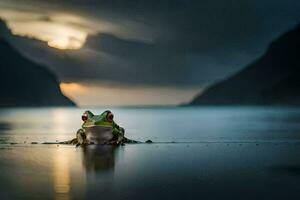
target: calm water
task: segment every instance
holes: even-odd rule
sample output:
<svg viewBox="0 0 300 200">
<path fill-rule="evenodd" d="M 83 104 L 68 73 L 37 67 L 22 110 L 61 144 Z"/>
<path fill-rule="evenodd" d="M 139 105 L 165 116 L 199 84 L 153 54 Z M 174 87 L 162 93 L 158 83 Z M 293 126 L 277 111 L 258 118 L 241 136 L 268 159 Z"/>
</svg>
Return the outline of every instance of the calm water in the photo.
<svg viewBox="0 0 300 200">
<path fill-rule="evenodd" d="M 300 108 L 240 107 L 235 108 L 227 107 L 192 107 L 190 108 L 149 108 L 145 109 L 121 108 L 111 109 L 115 115 L 115 119 L 119 125 L 125 127 L 127 138 L 143 141 L 149 139 L 153 140 L 154 144 L 135 144 L 114 148 L 110 146 L 90 146 L 84 149 L 68 145 L 47 145 L 39 143 L 60 141 L 72 139 L 81 124 L 81 115 L 85 109 L 58 108 L 28 109 L 0 109 L 0 199 L 7 199 L 158 199 L 289 199 L 300 199 Z M 100 113 L 106 109 L 90 109 L 95 113 Z M 39 144 L 30 144 L 35 141 Z"/>
</svg>

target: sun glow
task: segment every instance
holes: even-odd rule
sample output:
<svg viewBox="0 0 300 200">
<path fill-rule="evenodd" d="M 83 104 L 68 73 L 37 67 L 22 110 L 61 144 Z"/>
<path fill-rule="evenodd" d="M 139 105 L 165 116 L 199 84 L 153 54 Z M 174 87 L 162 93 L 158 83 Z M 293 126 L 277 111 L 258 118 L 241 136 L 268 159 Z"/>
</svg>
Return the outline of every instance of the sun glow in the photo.
<svg viewBox="0 0 300 200">
<path fill-rule="evenodd" d="M 59 49 L 78 49 L 82 47 L 86 40 L 87 33 L 83 31 L 66 25 L 53 22 L 42 22 L 32 21 L 34 22 L 21 23 L 17 22 L 13 23 L 9 23 L 9 26 L 15 35 L 19 35 L 33 37 L 40 40 L 47 42 L 48 46 Z"/>
<path fill-rule="evenodd" d="M 75 39 L 71 37 L 71 38 L 67 36 L 68 37 L 53 38 L 47 42 L 48 46 L 59 49 L 80 49 L 83 45 L 84 42 L 81 40 Z"/>
<path fill-rule="evenodd" d="M 80 84 L 76 83 L 60 83 L 60 89 L 61 89 L 63 93 L 73 92 L 80 93 L 86 92 L 86 88 Z"/>
<path fill-rule="evenodd" d="M 108 84 L 104 82 L 90 85 L 79 83 L 71 82 L 73 83 L 61 83 L 60 86 L 62 92 L 73 100 L 80 106 L 103 106 L 112 105 L 116 106 L 125 105 L 177 105 L 183 102 L 187 102 L 194 96 L 199 93 L 200 88 L 180 88 L 158 87 L 139 87 L 120 85 L 114 85 Z"/>
<path fill-rule="evenodd" d="M 85 32 L 74 29 L 69 27 L 61 26 L 56 26 L 54 30 L 52 30 L 51 35 L 48 39 L 47 37 L 47 42 L 50 47 L 52 47 L 60 49 L 78 49 L 82 47 L 85 42 L 87 35 Z"/>
<path fill-rule="evenodd" d="M 86 40 L 87 34 L 86 32 L 64 25 L 51 22 L 29 22 L 21 24 L 17 22 L 9 24 L 13 34 L 18 35 L 31 37 L 47 42 L 48 46 L 55 48 L 62 49 L 78 49 L 82 47 Z"/>
</svg>

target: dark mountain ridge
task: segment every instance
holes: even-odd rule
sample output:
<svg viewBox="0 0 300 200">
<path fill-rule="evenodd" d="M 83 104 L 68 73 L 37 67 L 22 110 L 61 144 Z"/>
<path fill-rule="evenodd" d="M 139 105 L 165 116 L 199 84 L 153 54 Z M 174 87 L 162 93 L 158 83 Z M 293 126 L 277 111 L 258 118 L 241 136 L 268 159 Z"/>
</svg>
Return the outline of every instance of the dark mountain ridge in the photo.
<svg viewBox="0 0 300 200">
<path fill-rule="evenodd" d="M 228 79 L 211 86 L 201 94 L 191 101 L 190 105 L 199 105 L 204 104 L 219 105 L 238 104 L 242 105 L 249 104 L 267 105 L 271 104 L 294 105 L 300 105 L 300 54 L 300 24 L 294 29 L 285 33 L 276 40 L 272 42 L 265 54 L 254 62 L 238 73 Z"/>
<path fill-rule="evenodd" d="M 4 38 L 10 33 L 4 22 L 0 21 L 0 53 L 1 57 L 0 64 L 0 72 L 1 76 L 0 81 L 0 88 L 1 94 L 0 103 L 0 107 L 41 106 L 74 106 L 75 104 L 69 99 L 62 94 L 59 87 L 59 83 L 54 74 L 44 67 L 29 60 L 22 55 L 11 46 Z"/>
</svg>

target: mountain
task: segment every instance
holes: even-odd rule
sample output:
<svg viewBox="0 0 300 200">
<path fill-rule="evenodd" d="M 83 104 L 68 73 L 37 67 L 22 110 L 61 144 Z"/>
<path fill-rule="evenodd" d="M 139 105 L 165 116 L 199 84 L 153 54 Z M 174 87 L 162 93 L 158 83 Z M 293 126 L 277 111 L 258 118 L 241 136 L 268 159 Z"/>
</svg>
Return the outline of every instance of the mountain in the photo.
<svg viewBox="0 0 300 200">
<path fill-rule="evenodd" d="M 271 43 L 271 44 L 264 55 L 238 73 L 227 79 L 211 86 L 191 101 L 189 105 L 203 105 L 207 104 L 216 105 L 231 105 L 235 104 L 239 105 L 261 105 L 270 105 L 274 104 L 285 105 L 300 105 L 300 24 L 291 31 L 287 32 Z"/>
<path fill-rule="evenodd" d="M 0 64 L 0 89 L 1 93 L 0 98 L 0 107 L 8 107 L 31 106 L 74 106 L 75 104 L 61 93 L 58 82 L 54 74 L 44 67 L 29 60 L 22 55 L 11 46 L 4 38 L 10 33 L 5 24 L 5 23 L 0 20 L 0 53 L 1 57 Z"/>
</svg>

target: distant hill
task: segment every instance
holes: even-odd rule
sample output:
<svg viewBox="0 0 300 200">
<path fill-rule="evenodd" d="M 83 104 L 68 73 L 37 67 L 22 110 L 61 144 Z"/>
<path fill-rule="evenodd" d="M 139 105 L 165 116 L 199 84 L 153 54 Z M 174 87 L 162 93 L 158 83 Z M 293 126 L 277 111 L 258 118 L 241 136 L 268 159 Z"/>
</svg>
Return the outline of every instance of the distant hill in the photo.
<svg viewBox="0 0 300 200">
<path fill-rule="evenodd" d="M 61 93 L 58 82 L 54 74 L 52 73 L 44 67 L 33 62 L 24 57 L 12 47 L 9 43 L 5 41 L 4 36 L 5 35 L 10 33 L 5 24 L 5 23 L 0 20 L 0 84 L 0 107 L 9 107 L 32 106 L 74 106 L 75 104 Z"/>
<path fill-rule="evenodd" d="M 294 29 L 285 33 L 272 43 L 264 55 L 241 71 L 228 79 L 211 86 L 190 102 L 190 105 L 204 105 L 208 104 L 215 105 L 234 105 L 232 104 L 240 105 L 255 104 L 270 105 L 274 104 L 285 105 L 300 105 L 300 24 Z"/>
</svg>

